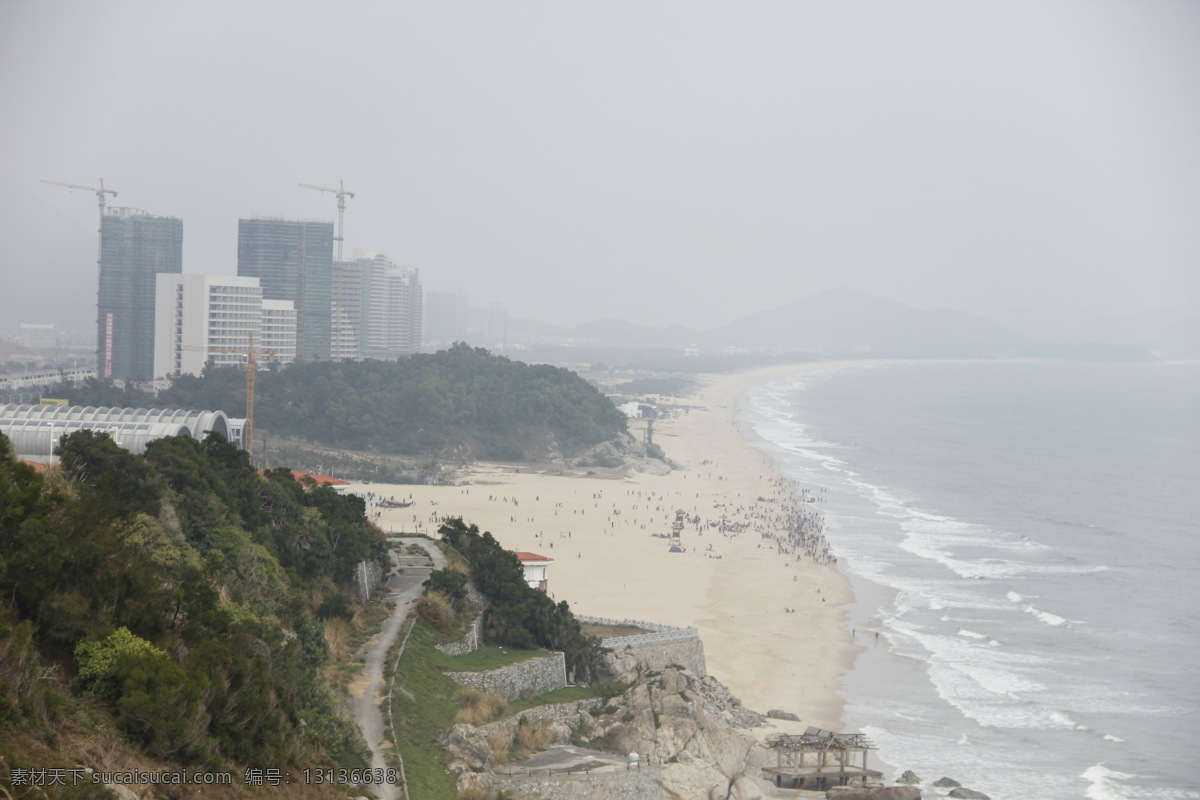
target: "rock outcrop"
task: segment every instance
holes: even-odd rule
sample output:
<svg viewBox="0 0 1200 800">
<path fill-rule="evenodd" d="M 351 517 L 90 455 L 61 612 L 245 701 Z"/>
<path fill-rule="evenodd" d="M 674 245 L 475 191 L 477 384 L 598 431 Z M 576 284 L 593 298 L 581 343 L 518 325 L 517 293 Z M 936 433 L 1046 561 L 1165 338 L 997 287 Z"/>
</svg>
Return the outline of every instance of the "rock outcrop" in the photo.
<svg viewBox="0 0 1200 800">
<path fill-rule="evenodd" d="M 905 770 L 896 780 L 897 784 L 912 785 L 922 783 L 922 780 L 914 773 L 910 770 Z"/>
<path fill-rule="evenodd" d="M 948 777 L 942 777 L 933 783 L 933 786 L 941 788 L 952 788 L 959 787 L 962 785 L 957 781 Z"/>
<path fill-rule="evenodd" d="M 981 792 L 965 788 L 958 787 L 951 790 L 948 794 L 949 797 L 956 798 L 963 800 L 990 800 L 989 796 Z"/>
<path fill-rule="evenodd" d="M 826 791 L 826 797 L 830 800 L 921 800 L 922 795 L 919 789 L 909 786 L 899 786 L 895 787 L 871 787 L 867 788 L 853 787 L 836 787 Z"/>
<path fill-rule="evenodd" d="M 769 718 L 792 721 L 800 721 L 800 717 L 793 713 L 777 709 L 772 709 L 767 711 L 766 716 Z"/>
<path fill-rule="evenodd" d="M 490 772 L 496 768 L 496 762 L 488 738 L 488 732 L 469 724 L 456 724 L 438 740 L 446 752 L 448 766 L 457 774 L 481 770 Z"/>
</svg>

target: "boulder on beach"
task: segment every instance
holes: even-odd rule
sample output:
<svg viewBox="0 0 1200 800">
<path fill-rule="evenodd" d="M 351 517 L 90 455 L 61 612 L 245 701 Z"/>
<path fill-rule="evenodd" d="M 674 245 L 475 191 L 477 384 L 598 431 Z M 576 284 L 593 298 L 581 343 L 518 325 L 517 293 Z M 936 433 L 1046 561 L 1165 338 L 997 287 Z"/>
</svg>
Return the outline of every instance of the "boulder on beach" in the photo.
<svg viewBox="0 0 1200 800">
<path fill-rule="evenodd" d="M 989 796 L 981 792 L 962 787 L 952 789 L 947 796 L 954 798 L 958 798 L 962 800 L 990 800 Z"/>
<path fill-rule="evenodd" d="M 922 783 L 922 781 L 915 773 L 910 770 L 906 770 L 896 779 L 896 783 L 901 784 L 909 785 Z"/>
<path fill-rule="evenodd" d="M 953 779 L 948 777 L 942 777 L 933 783 L 933 786 L 941 788 L 946 788 L 961 787 L 960 783 Z"/>
<path fill-rule="evenodd" d="M 772 709 L 767 711 L 767 717 L 782 720 L 795 721 L 799 722 L 800 718 L 796 714 L 777 709 Z"/>
</svg>

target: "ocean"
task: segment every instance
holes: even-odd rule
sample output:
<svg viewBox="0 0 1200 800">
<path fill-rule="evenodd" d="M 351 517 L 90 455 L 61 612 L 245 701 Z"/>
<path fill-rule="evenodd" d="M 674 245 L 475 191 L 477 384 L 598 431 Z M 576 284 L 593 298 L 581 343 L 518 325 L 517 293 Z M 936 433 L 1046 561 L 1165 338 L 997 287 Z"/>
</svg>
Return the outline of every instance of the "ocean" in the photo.
<svg viewBox="0 0 1200 800">
<path fill-rule="evenodd" d="M 912 769 L 925 783 L 926 796 L 939 796 L 928 784 L 945 775 L 996 800 L 1116 800 L 1142 798 L 1200 798 L 1196 756 L 1200 735 L 1200 365 L 1000 362 L 917 362 L 832 367 L 759 385 L 744 396 L 738 414 L 785 475 L 819 491 L 832 550 L 856 591 L 847 626 L 863 649 L 844 681 L 845 730 L 869 734 L 882 760 L 897 770 Z"/>
</svg>

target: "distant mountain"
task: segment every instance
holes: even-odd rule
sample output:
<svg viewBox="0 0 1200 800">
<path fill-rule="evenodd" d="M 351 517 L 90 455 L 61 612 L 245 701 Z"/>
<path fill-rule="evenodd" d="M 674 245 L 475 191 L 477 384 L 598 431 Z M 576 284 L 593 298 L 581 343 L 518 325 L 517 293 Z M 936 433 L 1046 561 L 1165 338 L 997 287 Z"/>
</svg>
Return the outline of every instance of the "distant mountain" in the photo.
<svg viewBox="0 0 1200 800">
<path fill-rule="evenodd" d="M 963 311 L 947 310 L 918 310 L 897 302 L 882 299 L 851 289 L 837 289 L 820 293 L 772 310 L 742 318 L 705 334 L 705 343 L 780 350 L 795 350 L 833 354 L 866 354 L 890 357 L 990 357 L 1019 355 L 1030 348 L 1032 342 L 993 320 Z"/>
<path fill-rule="evenodd" d="M 510 319 L 510 333 L 517 332 L 537 344 L 596 348 L 680 350 L 694 344 L 709 353 L 733 350 L 763 354 L 804 353 L 823 356 L 950 358 L 1036 357 L 1096 360 L 1146 360 L 1157 354 L 1166 358 L 1200 358 L 1200 302 L 1128 317 L 1107 317 L 1069 306 L 1043 306 L 1010 313 L 995 318 L 952 309 L 922 310 L 845 288 L 827 291 L 708 330 L 694 330 L 682 326 L 654 327 L 612 319 L 598 320 L 568 328 Z"/>
</svg>

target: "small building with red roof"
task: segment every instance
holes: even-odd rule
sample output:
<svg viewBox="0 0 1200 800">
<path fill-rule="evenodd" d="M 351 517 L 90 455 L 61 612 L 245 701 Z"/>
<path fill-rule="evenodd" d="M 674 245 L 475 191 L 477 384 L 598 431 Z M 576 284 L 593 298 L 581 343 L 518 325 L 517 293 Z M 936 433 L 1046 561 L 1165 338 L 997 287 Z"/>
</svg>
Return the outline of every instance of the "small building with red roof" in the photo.
<svg viewBox="0 0 1200 800">
<path fill-rule="evenodd" d="M 553 563 L 554 559 L 539 554 L 528 552 L 517 551 L 515 553 L 522 566 L 525 578 L 529 586 L 547 592 L 548 580 L 547 574 L 549 565 Z"/>
</svg>

